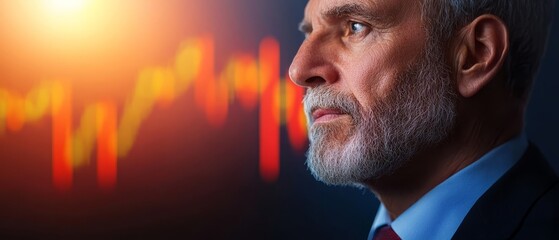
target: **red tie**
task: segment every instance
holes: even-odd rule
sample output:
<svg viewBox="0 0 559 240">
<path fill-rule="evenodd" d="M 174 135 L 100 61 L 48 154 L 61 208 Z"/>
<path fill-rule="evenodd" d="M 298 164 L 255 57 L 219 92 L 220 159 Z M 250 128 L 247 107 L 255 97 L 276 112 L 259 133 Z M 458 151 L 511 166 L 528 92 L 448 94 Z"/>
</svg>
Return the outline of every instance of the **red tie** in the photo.
<svg viewBox="0 0 559 240">
<path fill-rule="evenodd" d="M 389 225 L 386 225 L 378 229 L 373 238 L 373 240 L 401 240 L 401 239 L 394 231 Z"/>
</svg>

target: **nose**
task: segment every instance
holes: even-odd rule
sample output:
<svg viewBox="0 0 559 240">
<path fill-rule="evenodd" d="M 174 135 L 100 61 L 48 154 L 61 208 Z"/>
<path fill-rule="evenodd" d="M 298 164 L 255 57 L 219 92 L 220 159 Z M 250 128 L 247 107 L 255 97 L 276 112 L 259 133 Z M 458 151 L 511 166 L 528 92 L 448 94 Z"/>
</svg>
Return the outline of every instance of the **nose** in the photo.
<svg viewBox="0 0 559 240">
<path fill-rule="evenodd" d="M 331 84 L 338 80 L 339 75 L 336 69 L 334 62 L 336 55 L 334 48 L 330 47 L 319 39 L 315 38 L 316 39 L 307 38 L 301 45 L 289 68 L 289 75 L 293 82 L 298 85 L 307 88 L 313 88 L 325 84 Z"/>
</svg>

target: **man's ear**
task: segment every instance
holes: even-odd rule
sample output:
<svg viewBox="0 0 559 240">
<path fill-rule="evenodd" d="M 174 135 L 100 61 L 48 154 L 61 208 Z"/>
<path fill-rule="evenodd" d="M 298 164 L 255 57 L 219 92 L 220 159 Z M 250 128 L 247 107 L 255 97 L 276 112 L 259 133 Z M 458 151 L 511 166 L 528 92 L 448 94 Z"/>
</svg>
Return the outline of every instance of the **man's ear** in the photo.
<svg viewBox="0 0 559 240">
<path fill-rule="evenodd" d="M 507 56 L 509 47 L 508 32 L 507 28 L 503 21 L 494 15 L 485 14 L 478 17 L 460 31 L 455 47 L 455 61 L 457 86 L 460 94 L 466 98 L 474 96 L 486 85 L 497 76 L 503 65 Z"/>
</svg>

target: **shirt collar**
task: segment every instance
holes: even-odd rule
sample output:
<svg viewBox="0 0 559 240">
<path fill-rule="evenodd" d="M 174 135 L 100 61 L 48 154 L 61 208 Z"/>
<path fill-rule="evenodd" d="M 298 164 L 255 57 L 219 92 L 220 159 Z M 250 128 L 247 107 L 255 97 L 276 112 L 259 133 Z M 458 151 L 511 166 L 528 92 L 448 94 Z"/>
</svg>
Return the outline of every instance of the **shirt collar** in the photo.
<svg viewBox="0 0 559 240">
<path fill-rule="evenodd" d="M 465 217 L 476 201 L 502 176 L 521 158 L 528 146 L 527 138 L 523 134 L 501 145 L 487 153 L 478 160 L 453 175 L 427 193 L 397 218 L 392 222 L 385 206 L 381 203 L 370 231 L 368 239 L 372 239 L 376 230 L 380 227 L 387 224 L 392 226 L 393 230 L 404 240 L 425 239 L 450 239 L 454 234 Z"/>
</svg>

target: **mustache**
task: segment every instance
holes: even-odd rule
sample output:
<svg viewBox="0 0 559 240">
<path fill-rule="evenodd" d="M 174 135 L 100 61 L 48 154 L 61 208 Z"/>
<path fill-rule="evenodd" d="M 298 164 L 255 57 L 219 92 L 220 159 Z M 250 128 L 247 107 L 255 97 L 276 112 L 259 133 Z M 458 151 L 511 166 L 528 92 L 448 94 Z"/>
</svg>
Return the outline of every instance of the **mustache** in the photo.
<svg viewBox="0 0 559 240">
<path fill-rule="evenodd" d="M 353 95 L 340 92 L 334 90 L 330 88 L 320 86 L 318 87 L 307 90 L 303 100 L 304 110 L 308 120 L 312 120 L 312 113 L 316 110 L 321 108 L 326 109 L 336 109 L 342 112 L 351 116 L 356 121 L 360 119 L 361 107 L 357 100 Z"/>
</svg>

